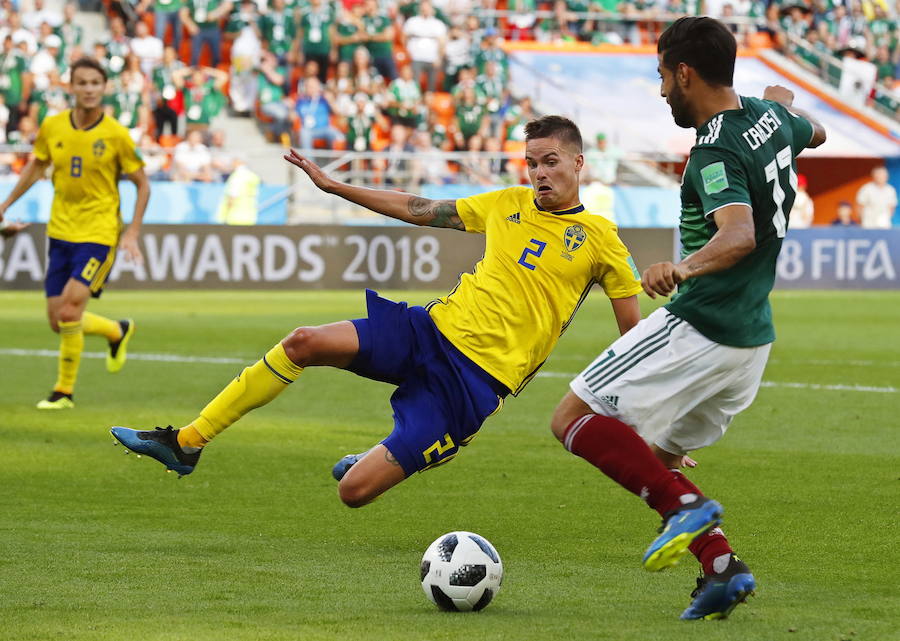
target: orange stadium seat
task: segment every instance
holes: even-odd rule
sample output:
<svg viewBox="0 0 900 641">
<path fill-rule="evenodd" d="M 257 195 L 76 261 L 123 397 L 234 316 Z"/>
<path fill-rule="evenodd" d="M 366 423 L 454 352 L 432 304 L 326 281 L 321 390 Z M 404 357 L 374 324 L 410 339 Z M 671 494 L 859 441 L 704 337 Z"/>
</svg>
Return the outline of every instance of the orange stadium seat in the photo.
<svg viewBox="0 0 900 641">
<path fill-rule="evenodd" d="M 162 134 L 159 138 L 159 143 L 161 147 L 166 148 L 174 148 L 182 140 L 179 136 L 172 134 Z"/>
<path fill-rule="evenodd" d="M 444 92 L 435 92 L 431 94 L 428 106 L 430 110 L 436 114 L 440 123 L 448 128 L 455 118 L 455 107 L 453 99 L 450 93 Z"/>
<path fill-rule="evenodd" d="M 752 48 L 771 48 L 773 45 L 771 37 L 768 33 L 760 32 L 752 33 L 747 35 L 747 44 Z"/>
<path fill-rule="evenodd" d="M 506 140 L 503 145 L 503 150 L 508 153 L 517 155 L 515 157 L 510 159 L 509 161 L 512 166 L 524 168 L 526 164 L 524 157 L 526 147 L 526 143 L 522 141 Z"/>
</svg>

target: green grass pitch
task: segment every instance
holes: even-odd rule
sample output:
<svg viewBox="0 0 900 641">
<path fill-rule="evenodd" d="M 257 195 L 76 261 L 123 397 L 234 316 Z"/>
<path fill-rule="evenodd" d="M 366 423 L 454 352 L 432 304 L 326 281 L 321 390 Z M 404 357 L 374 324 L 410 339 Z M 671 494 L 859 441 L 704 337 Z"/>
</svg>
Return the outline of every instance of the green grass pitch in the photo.
<svg viewBox="0 0 900 641">
<path fill-rule="evenodd" d="M 356 511 L 340 505 L 329 469 L 345 453 L 364 450 L 390 430 L 389 387 L 334 370 L 310 370 L 278 400 L 244 418 L 209 447 L 194 475 L 178 480 L 152 460 L 124 456 L 107 432 L 110 426 L 184 425 L 240 369 L 239 364 L 132 359 L 120 374 L 108 375 L 100 358 L 83 359 L 74 411 L 40 414 L 33 405 L 50 390 L 56 360 L 36 353 L 57 348 L 57 338 L 46 328 L 41 294 L 3 292 L 0 303 L 0 640 L 412 640 L 575 640 L 894 641 L 900 639 L 900 521 L 900 441 L 897 430 L 900 413 L 900 296 L 896 293 L 780 293 L 772 297 L 779 334 L 759 397 L 719 444 L 696 455 L 701 464 L 690 476 L 726 507 L 724 530 L 758 577 L 758 594 L 725 622 L 679 622 L 697 571 L 692 561 L 658 575 L 640 569 L 642 551 L 655 534 L 659 518 L 643 504 L 558 445 L 547 429 L 550 414 L 574 374 L 615 337 L 612 318 L 602 294 L 592 295 L 538 378 L 487 425 L 453 463 L 408 480 L 371 505 Z M 362 292 L 112 292 L 90 307 L 112 317 L 134 316 L 139 327 L 130 352 L 254 361 L 291 328 L 363 315 Z M 497 546 L 506 567 L 504 586 L 490 607 L 478 614 L 441 614 L 425 598 L 418 583 L 418 564 L 425 547 L 440 534 L 457 528 L 480 532 Z M 430 292 L 383 292 L 390 297 L 424 304 Z M 103 341 L 88 337 L 86 352 L 102 352 Z"/>
</svg>

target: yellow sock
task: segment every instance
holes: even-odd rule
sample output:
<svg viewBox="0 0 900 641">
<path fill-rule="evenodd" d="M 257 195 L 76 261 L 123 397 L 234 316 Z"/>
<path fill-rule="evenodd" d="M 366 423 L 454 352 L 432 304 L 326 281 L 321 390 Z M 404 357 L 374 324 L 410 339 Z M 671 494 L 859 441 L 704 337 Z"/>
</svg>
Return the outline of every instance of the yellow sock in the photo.
<svg viewBox="0 0 900 641">
<path fill-rule="evenodd" d="M 301 374 L 303 368 L 296 365 L 288 358 L 280 342 L 266 354 L 263 359 L 244 369 L 239 376 L 228 384 L 202 411 L 200 416 L 180 431 L 178 439 L 180 445 L 190 447 L 201 447 L 243 416 L 247 412 L 270 402 Z"/>
<path fill-rule="evenodd" d="M 84 337 L 81 320 L 69 322 L 59 322 L 60 344 L 58 367 L 58 378 L 53 390 L 72 395 L 76 379 L 84 343 Z"/>
<path fill-rule="evenodd" d="M 114 342 L 122 339 L 122 332 L 120 324 L 116 321 L 85 311 L 82 316 L 83 333 L 86 335 L 99 335 L 103 336 L 110 342 Z"/>
</svg>

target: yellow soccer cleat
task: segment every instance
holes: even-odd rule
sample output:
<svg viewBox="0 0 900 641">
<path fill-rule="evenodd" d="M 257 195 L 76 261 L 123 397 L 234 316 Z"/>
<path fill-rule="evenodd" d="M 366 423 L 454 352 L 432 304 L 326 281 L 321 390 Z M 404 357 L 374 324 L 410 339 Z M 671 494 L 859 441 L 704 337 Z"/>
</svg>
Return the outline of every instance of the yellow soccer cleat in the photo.
<svg viewBox="0 0 900 641">
<path fill-rule="evenodd" d="M 72 394 L 67 394 L 54 390 L 48 398 L 40 401 L 37 403 L 36 408 L 40 410 L 58 410 L 71 409 L 75 407 Z"/>
<path fill-rule="evenodd" d="M 132 319 L 118 321 L 122 330 L 122 336 L 118 341 L 109 343 L 109 347 L 106 359 L 106 367 L 108 372 L 115 373 L 121 370 L 127 359 L 127 345 L 135 331 L 135 324 Z"/>
</svg>

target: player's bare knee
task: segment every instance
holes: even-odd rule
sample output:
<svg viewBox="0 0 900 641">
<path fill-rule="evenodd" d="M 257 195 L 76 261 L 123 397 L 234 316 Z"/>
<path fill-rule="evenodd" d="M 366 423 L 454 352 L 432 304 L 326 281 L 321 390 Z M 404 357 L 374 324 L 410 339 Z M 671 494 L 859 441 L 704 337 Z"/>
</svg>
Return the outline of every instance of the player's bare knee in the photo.
<svg viewBox="0 0 900 641">
<path fill-rule="evenodd" d="M 307 365 L 315 354 L 315 345 L 316 341 L 315 328 L 307 327 L 298 327 L 282 340 L 282 345 L 288 358 L 295 364 L 302 367 Z"/>
<path fill-rule="evenodd" d="M 57 322 L 74 322 L 81 319 L 83 312 L 82 306 L 76 303 L 63 303 L 60 307 L 57 314 Z"/>
</svg>

